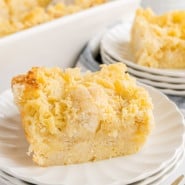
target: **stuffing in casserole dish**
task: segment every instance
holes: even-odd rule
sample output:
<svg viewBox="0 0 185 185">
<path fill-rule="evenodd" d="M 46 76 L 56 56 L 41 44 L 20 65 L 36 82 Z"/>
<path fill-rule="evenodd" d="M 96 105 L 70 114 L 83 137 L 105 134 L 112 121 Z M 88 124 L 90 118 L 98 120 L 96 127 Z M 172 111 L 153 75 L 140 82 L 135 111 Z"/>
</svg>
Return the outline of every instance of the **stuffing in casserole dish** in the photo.
<svg viewBox="0 0 185 185">
<path fill-rule="evenodd" d="M 74 3 L 66 4 L 65 4 L 60 1 L 44 0 L 0 0 L 0 37 L 2 37 L 13 33 L 22 30 L 26 29 L 45 22 L 64 16 L 70 14 L 86 9 L 96 5 L 98 5 L 103 3 L 107 0 L 75 0 Z"/>
</svg>

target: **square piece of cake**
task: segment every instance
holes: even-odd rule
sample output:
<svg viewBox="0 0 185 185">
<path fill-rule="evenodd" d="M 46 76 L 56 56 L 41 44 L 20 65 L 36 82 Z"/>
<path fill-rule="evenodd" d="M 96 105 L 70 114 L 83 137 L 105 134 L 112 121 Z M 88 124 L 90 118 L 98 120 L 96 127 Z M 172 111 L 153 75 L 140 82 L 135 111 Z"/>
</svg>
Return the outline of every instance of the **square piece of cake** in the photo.
<svg viewBox="0 0 185 185">
<path fill-rule="evenodd" d="M 130 76 L 126 72 L 126 65 L 119 63 L 106 66 L 104 64 L 99 72 L 93 72 L 81 73 L 78 68 L 62 70 L 57 68 L 33 67 L 27 74 L 14 77 L 12 81 L 12 89 L 15 101 L 20 111 L 23 125 L 27 139 L 30 145 L 29 151 L 32 156 L 34 161 L 39 165 L 44 166 L 70 164 L 99 160 L 136 153 L 142 147 L 151 131 L 153 124 L 152 102 L 146 90 L 135 83 L 135 79 Z"/>
</svg>

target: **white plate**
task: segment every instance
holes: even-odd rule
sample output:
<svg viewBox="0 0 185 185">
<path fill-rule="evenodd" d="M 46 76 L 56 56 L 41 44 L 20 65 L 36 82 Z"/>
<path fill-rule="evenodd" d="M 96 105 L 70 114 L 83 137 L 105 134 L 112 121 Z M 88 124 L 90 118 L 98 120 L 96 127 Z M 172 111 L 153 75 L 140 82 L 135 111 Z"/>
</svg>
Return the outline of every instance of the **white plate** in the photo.
<svg viewBox="0 0 185 185">
<path fill-rule="evenodd" d="M 171 95 L 181 96 L 185 96 L 185 91 L 179 91 L 171 89 L 167 89 L 157 88 L 158 90 L 166 94 Z"/>
<path fill-rule="evenodd" d="M 183 150 L 182 151 L 182 152 L 178 154 L 178 155 L 173 162 L 169 164 L 166 168 L 162 170 L 158 173 L 149 177 L 142 181 L 137 183 L 132 184 L 134 185 L 151 185 L 162 184 L 160 185 L 164 184 L 162 182 L 166 180 L 170 175 L 171 174 L 177 169 L 182 162 L 185 156 L 185 154 Z"/>
<path fill-rule="evenodd" d="M 49 184 L 56 185 L 75 185 L 79 184 L 94 185 L 111 185 L 117 182 L 123 184 L 135 182 L 143 179 L 157 172 L 165 167 L 169 162 L 179 151 L 183 143 L 184 129 L 183 116 L 177 108 L 175 104 L 168 100 L 168 98 L 151 87 L 146 87 L 148 90 L 154 102 L 154 112 L 156 127 L 149 138 L 142 150 L 137 154 L 124 157 L 120 157 L 109 160 L 100 161 L 98 162 L 75 165 L 41 168 L 32 163 L 31 159 L 26 154 L 27 148 L 28 146 L 23 135 L 18 112 L 13 102 L 11 91 L 7 91 L 0 95 L 0 168 L 18 178 L 34 183 L 39 183 L 43 185 Z"/>
<path fill-rule="evenodd" d="M 176 83 L 185 84 L 185 77 L 183 78 L 170 77 L 166 76 L 159 75 L 155 75 L 148 73 L 136 70 L 132 68 L 128 67 L 128 71 L 136 76 L 148 79 L 153 80 L 164 82 L 171 83 Z"/>
<path fill-rule="evenodd" d="M 158 81 L 154 81 L 142 78 L 138 78 L 141 82 L 146 84 L 149 85 L 156 87 L 163 88 L 167 88 L 177 90 L 185 90 L 185 84 L 168 83 Z"/>
<path fill-rule="evenodd" d="M 131 51 L 130 50 L 129 44 L 130 40 L 130 35 L 131 23 L 122 23 L 107 31 L 107 32 L 104 36 L 101 41 L 101 48 L 105 50 L 109 55 L 116 59 L 116 60 L 124 63 L 130 67 L 143 71 L 160 75 L 170 76 L 179 77 L 185 77 L 185 70 L 174 70 L 151 68 L 139 65 L 134 62 L 133 55 Z"/>
<path fill-rule="evenodd" d="M 136 76 L 133 75 L 135 74 L 130 73 L 132 76 L 136 78 L 139 82 L 143 83 L 147 84 L 145 85 L 150 85 L 162 92 L 169 95 L 184 96 L 185 96 L 185 89 L 181 90 L 182 89 L 175 89 L 159 87 L 156 86 L 151 84 L 152 83 L 148 84 L 150 83 L 145 83 L 146 82 L 144 78 L 144 80 Z"/>
<path fill-rule="evenodd" d="M 135 76 L 136 76 L 147 79 L 154 81 L 157 81 L 170 83 L 178 86 L 177 87 L 177 88 L 184 89 L 185 89 L 185 78 L 179 77 L 172 77 L 160 75 L 149 73 L 135 69 L 129 66 L 127 66 L 128 71 L 134 75 Z M 103 61 L 103 63 L 107 64 L 119 62 L 120 61 L 118 61 L 110 56 L 108 55 L 110 54 L 106 53 L 102 48 L 101 50 L 101 54 Z"/>
</svg>

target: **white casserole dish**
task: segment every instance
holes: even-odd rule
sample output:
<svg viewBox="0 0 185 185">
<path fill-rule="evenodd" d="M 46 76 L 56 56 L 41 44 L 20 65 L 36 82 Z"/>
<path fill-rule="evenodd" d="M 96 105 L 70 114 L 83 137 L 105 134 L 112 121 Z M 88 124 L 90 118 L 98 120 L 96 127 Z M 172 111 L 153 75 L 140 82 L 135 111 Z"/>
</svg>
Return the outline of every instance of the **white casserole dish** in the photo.
<svg viewBox="0 0 185 185">
<path fill-rule="evenodd" d="M 66 16 L 38 26 L 22 31 L 16 33 L 0 39 L 0 80 L 1 78 L 0 92 L 10 87 L 10 82 L 12 77 L 17 74 L 22 73 L 28 70 L 33 66 L 59 66 L 63 68 L 73 66 L 76 59 L 87 41 L 97 32 L 116 21 L 122 18 L 126 19 L 134 15 L 135 10 L 137 9 L 140 3 L 140 0 L 111 0 L 113 1 L 70 15 Z"/>
</svg>

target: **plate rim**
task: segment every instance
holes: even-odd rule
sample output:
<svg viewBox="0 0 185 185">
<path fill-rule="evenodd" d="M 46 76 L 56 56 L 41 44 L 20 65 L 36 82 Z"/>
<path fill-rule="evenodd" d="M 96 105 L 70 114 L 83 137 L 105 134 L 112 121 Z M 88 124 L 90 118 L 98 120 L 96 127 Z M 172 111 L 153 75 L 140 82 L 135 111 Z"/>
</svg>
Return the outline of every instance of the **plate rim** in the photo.
<svg viewBox="0 0 185 185">
<path fill-rule="evenodd" d="M 163 169 L 167 171 L 166 172 L 158 177 L 156 178 L 158 179 L 152 179 L 152 181 L 148 182 L 146 178 L 146 181 L 144 183 L 144 184 L 142 182 L 137 184 L 139 185 L 145 185 L 149 183 L 153 184 L 155 181 L 155 184 L 157 180 L 159 184 L 160 183 L 161 183 L 173 172 L 174 172 L 175 169 L 181 164 L 185 157 L 185 155 L 184 146 L 183 149 L 179 155 L 178 157 L 177 155 L 177 161 L 175 162 L 176 159 L 174 159 L 173 164 L 174 165 L 170 166 L 171 167 L 166 170 L 167 169 Z M 163 170 L 162 172 L 164 172 Z M 160 174 L 159 172 L 158 174 Z M 149 176 L 148 178 L 150 178 Z"/>
<path fill-rule="evenodd" d="M 184 88 L 180 89 L 181 88 L 174 89 L 176 88 L 166 87 L 162 87 L 162 82 L 163 83 L 170 83 L 168 84 L 172 83 L 172 84 L 175 82 L 167 82 L 163 81 L 165 82 L 159 81 L 159 82 L 161 85 L 159 86 L 152 85 L 150 82 L 150 84 L 148 83 L 143 82 L 145 81 L 141 81 L 142 79 L 145 80 L 151 81 L 151 82 L 155 80 L 151 79 L 150 79 L 143 77 L 138 76 L 128 70 L 129 74 L 133 76 L 135 78 L 141 83 L 144 83 L 145 85 L 152 86 L 152 87 L 157 89 L 162 92 L 169 95 L 172 95 L 185 96 L 185 92 Z M 106 55 L 102 55 L 102 59 L 104 64 L 109 64 L 117 62 L 118 61 L 114 61 L 115 60 L 108 58 L 110 59 L 106 58 L 110 56 Z M 176 86 L 181 85 L 185 85 L 182 83 L 178 83 L 180 82 L 176 83 L 178 85 Z M 128 66 L 126 67 L 129 69 L 131 69 Z M 103 52 L 104 51 L 101 51 L 101 55 Z M 111 59 L 112 61 L 110 61 Z"/>
<path fill-rule="evenodd" d="M 141 77 L 146 78 L 146 76 L 148 76 L 147 79 L 153 80 L 158 79 L 159 76 L 161 78 L 163 82 L 168 83 L 174 83 L 181 84 L 185 84 L 185 75 L 184 77 L 180 76 L 176 77 L 171 76 L 167 76 L 160 74 L 149 73 L 148 71 L 143 71 L 139 69 L 133 68 L 125 63 L 121 61 L 121 62 L 125 64 L 127 67 L 127 69 L 132 71 L 132 73 L 136 73 L 137 76 Z M 120 62 L 120 60 L 117 59 L 110 55 L 111 54 L 106 52 L 104 48 L 101 48 L 101 54 L 103 61 L 103 63 L 106 63 L 105 59 L 106 61 L 107 59 L 107 61 L 112 63 L 112 62 L 116 63 L 114 62 Z"/>
</svg>

